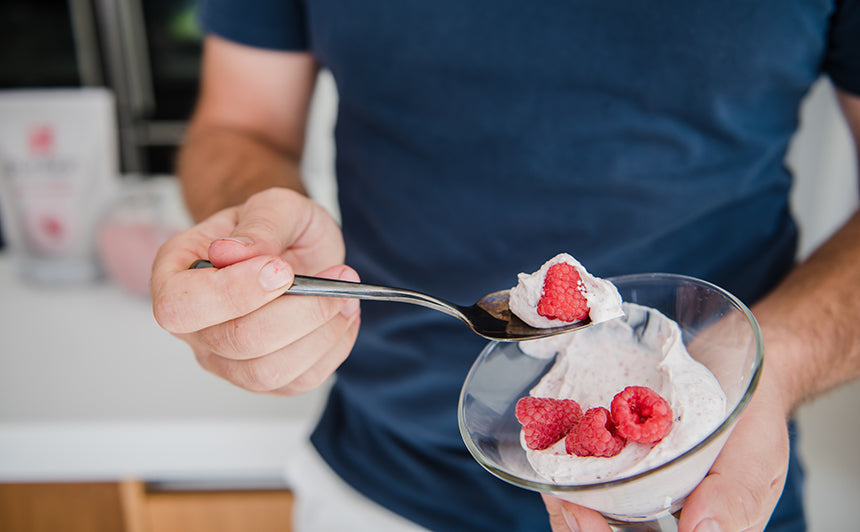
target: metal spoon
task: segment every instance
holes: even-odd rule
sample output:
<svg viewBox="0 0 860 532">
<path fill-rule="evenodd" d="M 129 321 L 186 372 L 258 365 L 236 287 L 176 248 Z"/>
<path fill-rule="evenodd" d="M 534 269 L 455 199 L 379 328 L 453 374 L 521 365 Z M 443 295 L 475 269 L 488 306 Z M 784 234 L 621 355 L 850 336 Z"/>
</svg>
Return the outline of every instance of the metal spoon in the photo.
<svg viewBox="0 0 860 532">
<path fill-rule="evenodd" d="M 563 326 L 551 328 L 536 328 L 529 325 L 509 311 L 509 290 L 503 290 L 486 295 L 470 306 L 460 306 L 426 294 L 414 291 L 347 281 L 326 279 L 295 274 L 293 285 L 285 291 L 285 295 L 310 295 L 314 296 L 354 298 L 358 299 L 410 303 L 434 309 L 460 319 L 476 333 L 490 340 L 503 341 L 516 341 L 543 338 L 584 328 L 591 324 L 591 320 L 587 319 Z M 209 261 L 199 260 L 192 264 L 191 269 L 198 269 L 214 267 Z"/>
</svg>

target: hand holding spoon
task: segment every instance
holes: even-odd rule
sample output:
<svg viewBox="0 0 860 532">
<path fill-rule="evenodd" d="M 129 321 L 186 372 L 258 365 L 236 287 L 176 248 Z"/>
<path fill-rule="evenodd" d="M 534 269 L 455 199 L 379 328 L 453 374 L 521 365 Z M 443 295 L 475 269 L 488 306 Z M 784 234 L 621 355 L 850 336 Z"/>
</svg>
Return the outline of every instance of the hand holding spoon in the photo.
<svg viewBox="0 0 860 532">
<path fill-rule="evenodd" d="M 470 306 L 462 306 L 422 293 L 410 290 L 346 281 L 296 275 L 292 286 L 285 291 L 285 295 L 306 295 L 328 297 L 337 297 L 409 303 L 427 307 L 447 314 L 459 319 L 481 336 L 491 340 L 510 342 L 548 337 L 584 328 L 591 324 L 591 320 L 587 319 L 562 326 L 550 328 L 537 328 L 525 323 L 509 310 L 509 289 L 487 294 Z M 209 261 L 197 260 L 190 269 L 197 269 L 214 267 Z"/>
</svg>

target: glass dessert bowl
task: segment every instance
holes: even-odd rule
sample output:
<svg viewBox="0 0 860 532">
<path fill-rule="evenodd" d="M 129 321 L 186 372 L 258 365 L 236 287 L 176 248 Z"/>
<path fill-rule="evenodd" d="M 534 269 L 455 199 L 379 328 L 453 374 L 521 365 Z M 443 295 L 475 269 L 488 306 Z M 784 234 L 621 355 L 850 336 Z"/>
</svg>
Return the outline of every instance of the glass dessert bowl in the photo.
<svg viewBox="0 0 860 532">
<path fill-rule="evenodd" d="M 761 373 L 763 348 L 760 329 L 749 309 L 730 293 L 714 285 L 694 278 L 671 274 L 637 274 L 611 278 L 625 302 L 655 309 L 679 325 L 682 341 L 690 355 L 712 372 L 726 396 L 726 413 L 721 422 L 701 441 L 667 461 L 635 474 L 606 480 L 577 483 L 554 483 L 535 471 L 521 443 L 521 426 L 514 414 L 515 404 L 530 391 L 553 366 L 555 357 L 541 358 L 526 355 L 518 343 L 491 343 L 481 352 L 467 376 L 461 392 L 458 413 L 461 434 L 470 453 L 488 471 L 503 480 L 525 489 L 549 494 L 598 511 L 617 527 L 631 526 L 643 530 L 676 530 L 673 514 L 681 508 L 687 496 L 705 477 L 754 391 Z M 642 337 L 649 327 L 657 327 L 656 322 L 641 313 L 631 313 L 620 320 L 639 320 L 629 325 Z"/>
</svg>

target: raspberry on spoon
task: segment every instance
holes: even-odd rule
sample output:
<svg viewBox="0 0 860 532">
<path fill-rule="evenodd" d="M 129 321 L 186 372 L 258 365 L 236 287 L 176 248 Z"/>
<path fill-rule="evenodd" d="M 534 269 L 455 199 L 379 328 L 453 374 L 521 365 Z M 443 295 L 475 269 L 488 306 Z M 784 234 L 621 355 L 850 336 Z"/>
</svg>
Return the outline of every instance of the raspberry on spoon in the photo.
<svg viewBox="0 0 860 532">
<path fill-rule="evenodd" d="M 580 274 L 572 264 L 561 262 L 553 265 L 548 269 L 544 282 L 542 295 L 538 302 L 536 311 L 541 316 L 551 319 L 556 319 L 566 322 L 574 322 L 586 319 L 589 315 L 589 308 Z"/>
</svg>

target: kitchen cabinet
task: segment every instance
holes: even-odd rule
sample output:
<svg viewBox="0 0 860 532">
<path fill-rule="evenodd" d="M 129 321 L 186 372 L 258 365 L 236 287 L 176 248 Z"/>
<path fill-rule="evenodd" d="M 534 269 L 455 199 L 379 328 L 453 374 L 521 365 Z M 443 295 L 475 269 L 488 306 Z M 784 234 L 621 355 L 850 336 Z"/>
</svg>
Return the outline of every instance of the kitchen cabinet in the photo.
<svg viewBox="0 0 860 532">
<path fill-rule="evenodd" d="M 80 484 L 64 483 L 50 484 L 46 483 L 0 484 L 0 529 L 4 532 L 42 532 L 62 530 L 66 532 L 116 532 L 133 531 L 125 526 L 118 483 L 93 482 Z"/>
<path fill-rule="evenodd" d="M 136 480 L 113 482 L 14 483 L 0 484 L 0 532 L 53 532 L 60 530 L 67 532 L 210 532 L 290 532 L 293 494 L 285 488 L 235 489 L 168 489 Z"/>
<path fill-rule="evenodd" d="M 267 489 L 263 490 L 218 491 L 183 491 L 145 492 L 137 500 L 143 502 L 144 527 L 131 532 L 176 532 L 195 531 L 218 532 L 250 531 L 263 532 L 289 532 L 291 528 L 290 518 L 293 499 L 292 493 L 286 490 Z"/>
</svg>

